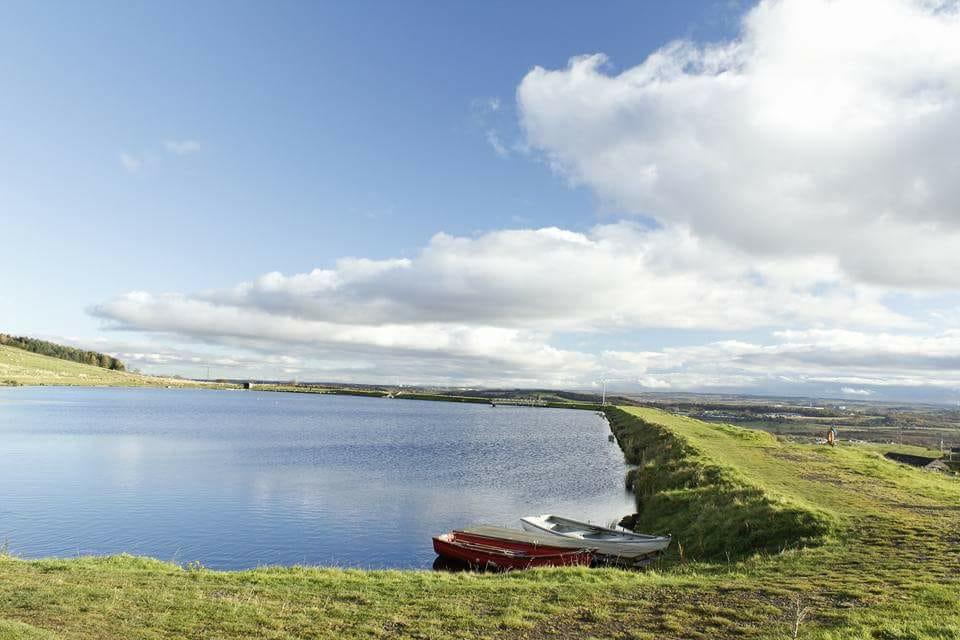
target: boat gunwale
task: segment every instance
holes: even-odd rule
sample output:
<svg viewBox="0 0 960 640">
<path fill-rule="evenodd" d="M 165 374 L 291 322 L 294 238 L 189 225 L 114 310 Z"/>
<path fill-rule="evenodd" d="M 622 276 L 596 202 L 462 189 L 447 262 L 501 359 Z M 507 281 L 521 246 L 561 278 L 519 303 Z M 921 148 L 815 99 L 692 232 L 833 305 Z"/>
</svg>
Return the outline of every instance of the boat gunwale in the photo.
<svg viewBox="0 0 960 640">
<path fill-rule="evenodd" d="M 498 548 L 502 548 L 497 542 L 537 549 L 553 550 L 557 553 L 575 553 L 585 551 L 595 553 L 599 550 L 594 546 L 579 544 L 573 538 L 568 542 L 562 539 L 557 539 L 555 544 L 553 538 L 545 538 L 527 541 L 505 536 L 499 536 L 492 533 L 478 533 L 457 529 L 452 532 L 455 538 L 462 536 L 467 539 L 462 542 L 482 545 L 484 542 L 475 542 L 472 538 L 495 541 L 491 546 Z M 538 555 L 549 555 L 548 553 Z"/>
<path fill-rule="evenodd" d="M 648 544 L 653 542 L 672 541 L 672 535 L 659 535 L 643 534 L 627 531 L 618 531 L 614 529 L 549 514 L 522 517 L 521 522 L 528 524 L 548 534 L 569 539 L 583 540 L 608 544 L 622 544 L 626 545 L 641 544 Z M 561 532 L 548 528 L 541 523 L 550 521 L 554 519 L 581 526 L 588 529 L 620 535 L 620 539 L 590 539 Z"/>
</svg>

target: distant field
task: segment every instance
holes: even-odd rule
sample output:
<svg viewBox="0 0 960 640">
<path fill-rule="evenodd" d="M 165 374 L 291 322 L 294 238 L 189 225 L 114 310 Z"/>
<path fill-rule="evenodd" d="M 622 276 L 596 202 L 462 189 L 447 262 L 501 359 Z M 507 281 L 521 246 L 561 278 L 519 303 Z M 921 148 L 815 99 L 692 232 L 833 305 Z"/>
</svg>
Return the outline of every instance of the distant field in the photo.
<svg viewBox="0 0 960 640">
<path fill-rule="evenodd" d="M 201 383 L 185 380 L 147 376 L 117 371 L 37 354 L 13 347 L 0 344 L 0 386 L 33 385 L 104 386 L 206 386 Z"/>
<path fill-rule="evenodd" d="M 960 408 L 942 405 L 877 403 L 861 401 L 853 404 L 846 401 L 828 400 L 815 401 L 798 399 L 756 398 L 727 399 L 722 402 L 706 399 L 696 402 L 672 402 L 650 395 L 643 402 L 676 413 L 713 423 L 727 423 L 749 428 L 762 430 L 802 441 L 810 442 L 826 436 L 831 427 L 835 428 L 841 441 L 865 441 L 888 444 L 893 443 L 939 449 L 941 442 L 945 448 L 960 446 Z"/>
</svg>

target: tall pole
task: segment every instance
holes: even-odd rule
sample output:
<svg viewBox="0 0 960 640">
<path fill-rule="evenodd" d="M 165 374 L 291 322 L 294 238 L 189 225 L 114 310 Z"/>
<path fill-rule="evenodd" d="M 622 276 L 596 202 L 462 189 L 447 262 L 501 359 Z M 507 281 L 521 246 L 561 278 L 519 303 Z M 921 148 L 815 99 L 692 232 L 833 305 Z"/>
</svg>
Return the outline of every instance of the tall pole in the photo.
<svg viewBox="0 0 960 640">
<path fill-rule="evenodd" d="M 606 379 L 602 379 L 602 406 L 605 406 L 606 402 Z"/>
</svg>

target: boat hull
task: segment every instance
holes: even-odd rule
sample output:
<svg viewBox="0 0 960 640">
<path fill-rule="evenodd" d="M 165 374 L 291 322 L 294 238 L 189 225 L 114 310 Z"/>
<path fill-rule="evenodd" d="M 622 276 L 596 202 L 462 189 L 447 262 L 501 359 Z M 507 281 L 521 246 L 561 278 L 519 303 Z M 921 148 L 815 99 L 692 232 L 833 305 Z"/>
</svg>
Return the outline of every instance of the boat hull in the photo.
<svg viewBox="0 0 960 640">
<path fill-rule="evenodd" d="M 596 553 L 603 556 L 630 561 L 638 560 L 660 552 L 669 546 L 671 540 L 669 536 L 651 536 L 639 537 L 635 540 L 605 540 L 601 537 L 595 537 L 585 538 L 552 530 L 540 524 L 533 518 L 523 518 L 520 523 L 524 530 L 534 534 L 568 540 L 573 540 L 596 549 Z M 602 532 L 608 531 L 612 534 L 618 534 L 618 532 L 599 527 L 594 527 L 602 537 Z M 619 534 L 621 538 L 625 534 Z M 593 525 L 584 525 L 590 527 Z"/>
<path fill-rule="evenodd" d="M 535 547 L 551 547 L 568 550 L 594 549 L 593 545 L 582 540 L 549 535 L 542 532 L 530 532 L 520 529 L 514 529 L 490 525 L 473 525 L 454 531 L 463 534 L 521 543 Z"/>
<path fill-rule="evenodd" d="M 517 551 L 535 555 L 544 555 L 568 553 L 576 551 L 594 551 L 583 543 L 566 544 L 566 542 L 557 538 L 549 539 L 545 537 L 531 536 L 532 541 L 523 540 L 514 535 L 502 535 L 495 533 L 479 533 L 472 531 L 459 529 L 454 531 L 457 540 L 479 544 L 485 544 L 512 551 Z"/>
<path fill-rule="evenodd" d="M 433 537 L 433 547 L 437 554 L 445 558 L 465 563 L 473 568 L 511 570 L 553 566 L 589 566 L 593 558 L 593 552 L 588 549 L 576 549 L 560 548 L 541 545 L 530 545 L 519 542 L 454 532 Z"/>
</svg>

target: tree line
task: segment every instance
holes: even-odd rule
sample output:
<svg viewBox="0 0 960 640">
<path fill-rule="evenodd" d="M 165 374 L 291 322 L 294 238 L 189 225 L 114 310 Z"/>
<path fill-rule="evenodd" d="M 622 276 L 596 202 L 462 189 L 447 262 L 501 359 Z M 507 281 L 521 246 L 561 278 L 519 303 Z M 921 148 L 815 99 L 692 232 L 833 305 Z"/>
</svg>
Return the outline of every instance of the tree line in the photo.
<svg viewBox="0 0 960 640">
<path fill-rule="evenodd" d="M 106 354 L 84 350 L 24 336 L 13 336 L 0 333 L 0 344 L 11 346 L 35 353 L 70 361 L 96 366 L 116 371 L 126 371 L 125 365 L 122 361 Z"/>
</svg>

